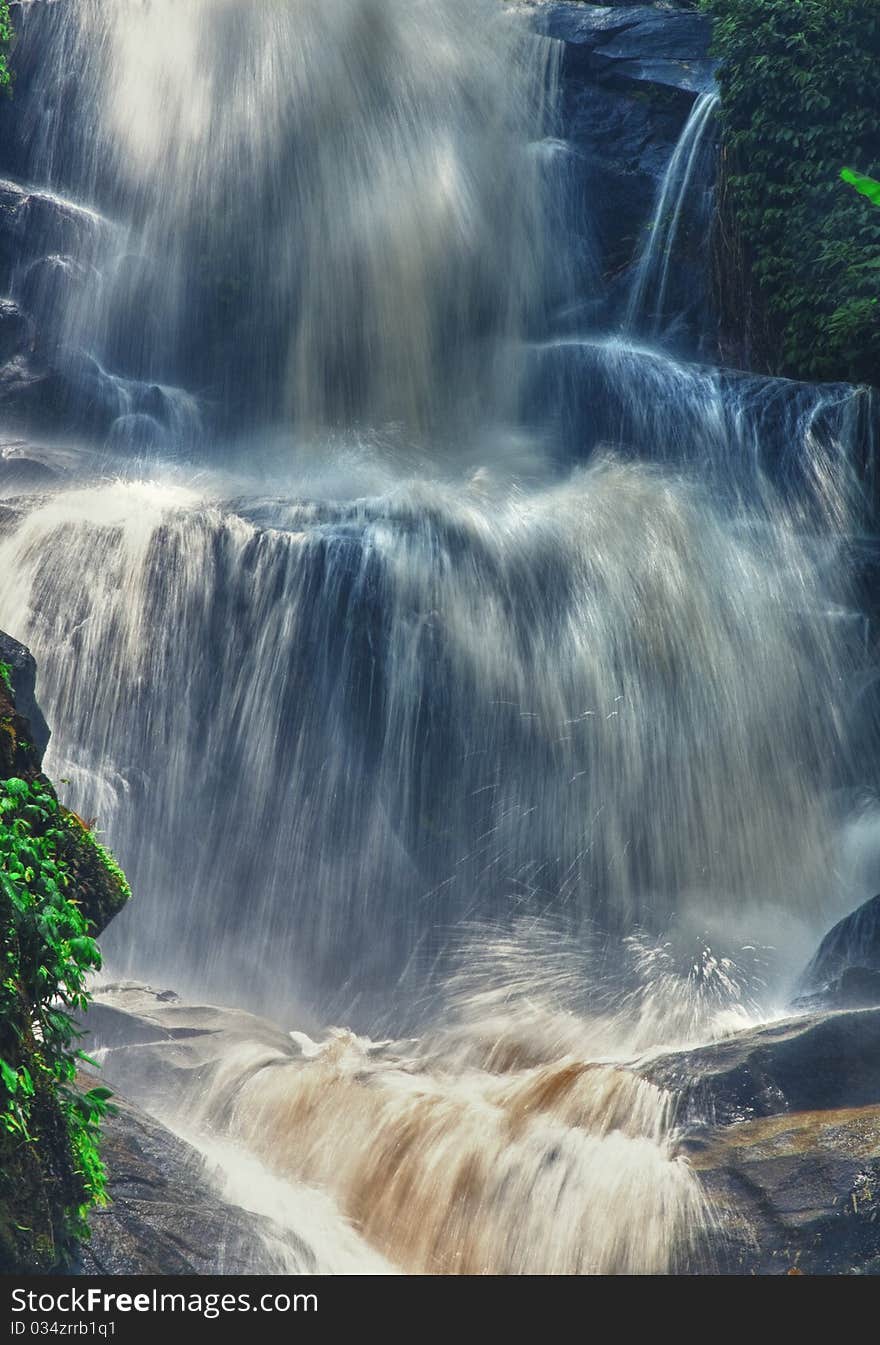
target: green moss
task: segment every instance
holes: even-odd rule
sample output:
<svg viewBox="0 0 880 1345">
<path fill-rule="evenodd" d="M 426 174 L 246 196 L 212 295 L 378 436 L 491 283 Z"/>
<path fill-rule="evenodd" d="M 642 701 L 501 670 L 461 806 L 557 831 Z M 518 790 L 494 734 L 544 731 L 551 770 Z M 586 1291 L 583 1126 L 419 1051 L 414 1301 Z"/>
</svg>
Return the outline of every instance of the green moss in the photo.
<svg viewBox="0 0 880 1345">
<path fill-rule="evenodd" d="M 66 869 L 80 905 L 95 932 L 100 933 L 131 897 L 131 891 L 124 874 L 112 853 L 99 842 L 89 827 L 76 815 L 62 809 L 63 834 L 59 840 L 59 856 Z"/>
<path fill-rule="evenodd" d="M 714 50 L 721 59 L 720 81 L 724 146 L 722 173 L 719 283 L 723 325 L 731 331 L 748 327 L 753 361 L 773 372 L 799 377 L 880 383 L 880 214 L 841 180 L 840 170 L 849 164 L 860 174 L 877 176 L 880 163 L 880 6 L 873 0 L 704 0 L 704 7 L 715 17 Z"/>
</svg>

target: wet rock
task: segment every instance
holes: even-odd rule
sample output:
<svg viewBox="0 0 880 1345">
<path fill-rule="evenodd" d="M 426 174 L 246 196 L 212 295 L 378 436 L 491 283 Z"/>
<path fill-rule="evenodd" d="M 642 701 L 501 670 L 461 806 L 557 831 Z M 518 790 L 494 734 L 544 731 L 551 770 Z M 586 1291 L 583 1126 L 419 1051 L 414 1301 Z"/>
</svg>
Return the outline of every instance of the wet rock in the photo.
<svg viewBox="0 0 880 1345">
<path fill-rule="evenodd" d="M 136 1104 L 160 1111 L 165 1107 L 178 1108 L 182 1097 L 198 1097 L 231 1052 L 244 1047 L 252 1056 L 254 1070 L 279 1059 L 297 1057 L 300 1053 L 289 1035 L 267 1021 L 243 1010 L 181 1002 L 173 992 L 130 981 L 100 986 L 82 1021 L 89 1052 L 102 1052 L 102 1073 L 113 1088 L 118 1088 Z"/>
<path fill-rule="evenodd" d="M 862 993 L 871 996 L 877 995 L 880 981 L 880 894 L 867 901 L 835 925 L 822 940 L 816 953 L 800 978 L 799 989 L 801 994 L 828 1003 L 839 1001 L 842 996 Z M 879 1003 L 879 998 L 867 998 L 866 1003 Z"/>
<path fill-rule="evenodd" d="M 609 447 L 644 457 L 689 464 L 711 460 L 710 468 L 743 490 L 758 471 L 793 498 L 802 498 L 801 487 L 807 486 L 803 445 L 806 432 L 831 447 L 844 440 L 867 397 L 865 391 L 845 384 L 825 385 L 820 398 L 814 385 L 731 370 L 721 370 L 619 340 L 572 339 L 533 346 L 528 358 L 526 393 L 536 424 L 551 427 L 564 461 L 585 460 L 598 447 Z M 621 399 L 620 387 L 627 387 L 633 395 Z"/>
<path fill-rule="evenodd" d="M 569 234 L 576 238 L 583 233 L 580 292 L 565 305 L 573 327 L 612 321 L 626 295 L 627 271 L 643 241 L 657 189 L 697 94 L 713 86 L 715 65 L 707 55 L 711 27 L 706 16 L 647 5 L 601 6 L 562 2 L 535 6 L 529 19 L 535 30 L 561 43 L 561 93 L 557 134 L 567 150 L 564 172 Z"/>
<path fill-rule="evenodd" d="M 117 1114 L 108 1118 L 103 1125 L 102 1156 L 108 1172 L 109 1206 L 90 1214 L 91 1239 L 82 1249 L 78 1271 L 83 1274 L 146 1274 L 179 1275 L 311 1273 L 316 1267 L 309 1249 L 265 1219 L 225 1202 L 216 1192 L 203 1156 L 154 1120 L 116 1096 Z"/>
<path fill-rule="evenodd" d="M 810 1011 L 821 1009 L 841 1009 L 880 1006 L 880 971 L 857 966 L 848 968 L 817 992 L 795 997 L 793 1007 Z"/>
<path fill-rule="evenodd" d="M 93 269 L 68 255 L 54 254 L 35 260 L 25 268 L 16 288 L 22 302 L 35 322 L 38 346 L 45 351 L 52 351 L 61 342 L 67 318 L 73 307 L 89 289 L 96 289 L 99 279 Z"/>
<path fill-rule="evenodd" d="M 680 1097 L 680 1117 L 684 1123 L 724 1125 L 783 1113 L 880 1105 L 880 1010 L 866 1010 L 808 1015 L 747 1031 L 704 1047 L 656 1057 L 640 1071 L 651 1081 L 674 1091 Z"/>
<path fill-rule="evenodd" d="M 717 1131 L 690 1153 L 690 1160 L 712 1200 L 717 1220 L 716 1263 L 722 1272 L 742 1274 L 786 1274 L 794 1269 L 807 1274 L 880 1273 L 880 1106 L 804 1111 L 756 1120 Z"/>
<path fill-rule="evenodd" d="M 9 299 L 0 299 L 0 365 L 30 347 L 33 341 L 33 324 L 30 318 L 17 303 Z"/>
<path fill-rule="evenodd" d="M 24 732 L 38 754 L 37 766 L 41 761 L 51 736 L 49 728 L 36 699 L 36 663 L 29 650 L 23 645 L 0 630 L 0 663 L 6 664 L 10 670 L 10 678 L 15 704 L 15 716 L 20 721 L 26 721 Z"/>
<path fill-rule="evenodd" d="M 0 445 L 0 499 L 38 491 L 54 482 L 58 481 L 60 473 L 54 466 L 44 460 L 31 446 L 23 442 L 15 442 Z"/>
<path fill-rule="evenodd" d="M 711 1199 L 715 1218 L 713 1249 L 716 1268 L 726 1273 L 749 1274 L 818 1273 L 880 1273 L 880 1009 L 811 1015 L 743 1032 L 709 1046 L 656 1058 L 639 1071 L 677 1094 L 684 1151 Z"/>
<path fill-rule="evenodd" d="M 120 415 L 125 414 L 130 404 L 129 388 L 127 384 L 104 371 L 95 359 L 81 351 L 55 346 L 45 340 L 37 357 L 18 357 L 0 368 L 0 409 L 7 424 L 16 425 L 22 432 L 33 430 L 69 433 L 72 428 L 84 433 L 103 438 Z"/>
<path fill-rule="evenodd" d="M 716 63 L 710 58 L 711 22 L 706 15 L 642 5 L 593 6 L 575 3 L 559 3 L 542 6 L 534 19 L 537 30 L 564 43 L 563 72 L 568 75 L 588 73 L 606 83 L 637 90 L 641 86 L 652 86 L 694 94 L 712 87 Z"/>
<path fill-rule="evenodd" d="M 0 179 L 0 287 L 7 290 L 14 285 L 20 269 L 41 258 L 56 257 L 74 257 L 84 264 L 95 257 L 113 227 L 103 216 L 47 190 L 36 189 L 10 178 Z"/>
</svg>

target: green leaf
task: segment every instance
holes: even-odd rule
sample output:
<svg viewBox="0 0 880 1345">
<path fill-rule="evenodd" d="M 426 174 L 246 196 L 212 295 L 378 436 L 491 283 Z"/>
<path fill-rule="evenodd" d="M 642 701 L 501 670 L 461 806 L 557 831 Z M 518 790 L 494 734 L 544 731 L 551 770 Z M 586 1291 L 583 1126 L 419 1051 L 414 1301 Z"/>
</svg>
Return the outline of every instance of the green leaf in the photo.
<svg viewBox="0 0 880 1345">
<path fill-rule="evenodd" d="M 876 206 L 880 206 L 880 182 L 870 177 L 858 173 L 848 168 L 843 168 L 840 175 L 842 180 L 853 186 L 855 190 L 866 197 Z"/>
<path fill-rule="evenodd" d="M 14 1094 L 18 1091 L 19 1080 L 17 1072 L 11 1068 L 6 1061 L 0 1058 L 0 1077 L 9 1094 Z"/>
</svg>

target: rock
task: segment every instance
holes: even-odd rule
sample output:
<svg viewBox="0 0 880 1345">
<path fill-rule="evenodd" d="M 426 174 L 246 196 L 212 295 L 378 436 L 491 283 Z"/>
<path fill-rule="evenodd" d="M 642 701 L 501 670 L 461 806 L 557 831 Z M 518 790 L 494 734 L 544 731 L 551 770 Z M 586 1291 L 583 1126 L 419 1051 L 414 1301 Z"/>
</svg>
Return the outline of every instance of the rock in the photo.
<svg viewBox="0 0 880 1345">
<path fill-rule="evenodd" d="M 802 995 L 822 997 L 858 993 L 860 989 L 869 994 L 877 994 L 877 981 L 869 973 L 880 973 L 880 894 L 867 901 L 835 925 L 822 940 L 816 953 L 802 974 L 799 983 L 799 989 Z M 845 977 L 845 985 L 840 984 Z"/>
<path fill-rule="evenodd" d="M 40 259 L 75 257 L 83 266 L 95 259 L 102 245 L 110 236 L 113 225 L 98 212 L 81 206 L 51 191 L 29 187 L 10 177 L 0 180 L 0 288 L 14 290 L 20 270 Z"/>
<path fill-rule="evenodd" d="M 19 427 L 22 432 L 37 429 L 57 433 L 75 429 L 102 439 L 131 403 L 130 384 L 104 371 L 95 359 L 80 351 L 56 346 L 44 340 L 36 357 L 18 357 L 0 368 L 0 406 L 6 422 Z"/>
<path fill-rule="evenodd" d="M 81 1025 L 87 1038 L 89 1052 L 102 1054 L 102 1072 L 112 1087 L 118 1088 L 136 1104 L 160 1111 L 165 1107 L 179 1108 L 182 1098 L 198 1096 L 232 1053 L 244 1048 L 252 1055 L 254 1069 L 280 1057 L 296 1058 L 301 1054 L 289 1035 L 262 1018 L 241 1010 L 183 1003 L 172 992 L 129 981 L 99 986 Z"/>
<path fill-rule="evenodd" d="M 679 1115 L 684 1124 L 721 1125 L 784 1113 L 880 1105 L 880 1010 L 866 1010 L 808 1015 L 747 1031 L 707 1046 L 656 1057 L 639 1070 L 645 1077 L 679 1095 Z"/>
<path fill-rule="evenodd" d="M 33 342 L 33 322 L 18 304 L 9 299 L 0 299 L 0 364 L 4 363 L 12 357 L 29 348 Z"/>
<path fill-rule="evenodd" d="M 536 425 L 551 427 L 562 461 L 585 460 L 599 447 L 688 466 L 695 463 L 746 491 L 751 477 L 759 487 L 758 472 L 795 500 L 807 484 L 808 456 L 804 451 L 806 432 L 832 450 L 850 434 L 862 404 L 870 399 L 866 390 L 843 384 L 825 385 L 820 395 L 814 385 L 694 363 L 622 340 L 557 340 L 530 348 L 526 394 Z"/>
<path fill-rule="evenodd" d="M 38 769 L 52 735 L 36 699 L 36 663 L 29 649 L 0 630 L 0 662 L 10 667 L 10 678 L 14 700 L 14 714 L 21 724 L 21 736 L 33 745 L 36 755 L 34 763 Z M 0 696 L 4 689 L 0 686 Z"/>
<path fill-rule="evenodd" d="M 880 1009 L 855 1012 L 813 1014 L 743 1032 L 709 1046 L 658 1057 L 638 1067 L 640 1074 L 678 1094 L 683 1151 L 699 1176 L 712 1203 L 715 1227 L 712 1239 L 716 1267 L 727 1274 L 880 1273 Z"/>
<path fill-rule="evenodd" d="M 798 996 L 792 1002 L 792 1008 L 808 1011 L 823 1009 L 839 1009 L 872 1007 L 880 1004 L 880 972 L 856 966 L 848 968 L 817 992 Z"/>
<path fill-rule="evenodd" d="M 565 76 L 590 74 L 606 83 L 636 91 L 646 85 L 693 94 L 713 87 L 716 64 L 710 56 L 711 20 L 704 14 L 656 8 L 649 5 L 603 6 L 563 2 L 540 6 L 533 20 L 536 30 L 564 43 L 563 72 Z"/>
<path fill-rule="evenodd" d="M 564 180 L 558 195 L 566 201 L 568 234 L 582 237 L 575 294 L 569 293 L 560 301 L 572 327 L 617 325 L 627 294 L 627 271 L 641 247 L 660 183 L 698 92 L 713 87 L 715 64 L 707 55 L 711 24 L 706 16 L 647 5 L 605 6 L 559 2 L 526 8 L 532 28 L 562 44 L 560 108 L 556 133 L 566 150 L 557 163 Z M 687 278 L 687 295 L 703 290 L 701 270 L 696 286 Z"/>
<path fill-rule="evenodd" d="M 791 1113 L 748 1122 L 715 1132 L 703 1145 L 690 1152 L 689 1158 L 712 1201 L 717 1221 L 716 1262 L 720 1271 L 739 1274 L 827 1274 L 880 1273 L 880 1106 Z"/>
<path fill-rule="evenodd" d="M 57 482 L 61 474 L 57 467 L 47 462 L 36 448 L 23 441 L 12 441 L 0 444 L 0 498 L 6 498 L 42 490 L 46 486 Z"/>
<path fill-rule="evenodd" d="M 83 1245 L 77 1270 L 80 1274 L 144 1274 L 183 1275 L 312 1273 L 316 1268 L 315 1258 L 301 1241 L 259 1216 L 227 1203 L 215 1190 L 204 1157 L 161 1125 L 119 1097 L 113 1098 L 117 1113 L 103 1122 L 102 1155 L 107 1171 L 111 1204 L 90 1214 L 91 1239 Z M 95 1080 L 81 1080 L 91 1086 Z"/>
<path fill-rule="evenodd" d="M 77 302 L 81 302 L 89 290 L 98 291 L 100 279 L 94 269 L 66 254 L 52 254 L 37 259 L 26 266 L 16 285 L 16 292 L 33 320 L 36 328 L 38 348 L 50 352 L 61 343 L 69 316 Z"/>
</svg>

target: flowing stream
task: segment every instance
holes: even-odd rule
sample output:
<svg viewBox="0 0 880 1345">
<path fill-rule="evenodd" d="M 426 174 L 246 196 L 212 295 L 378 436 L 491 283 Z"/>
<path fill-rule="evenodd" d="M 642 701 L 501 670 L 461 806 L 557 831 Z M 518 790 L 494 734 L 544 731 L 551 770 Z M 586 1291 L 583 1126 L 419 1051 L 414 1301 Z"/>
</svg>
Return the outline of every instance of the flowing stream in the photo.
<svg viewBox="0 0 880 1345">
<path fill-rule="evenodd" d="M 714 93 L 697 98 L 662 180 L 619 321 L 572 333 L 557 300 L 576 279 L 579 252 L 567 232 L 558 108 L 561 44 L 532 32 L 521 10 L 483 0 L 63 0 L 24 26 L 19 59 L 37 64 L 24 105 L 28 186 L 64 204 L 68 251 L 15 264 L 9 285 L 54 331 L 54 357 L 88 409 L 66 438 L 35 435 L 27 450 L 55 474 L 51 485 L 6 497 L 0 517 L 0 625 L 33 649 L 52 740 L 46 766 L 70 806 L 98 824 L 129 874 L 136 897 L 103 938 L 110 974 L 171 986 L 191 1000 L 241 1006 L 295 1032 L 288 1047 L 235 1041 L 200 1095 L 153 1098 L 154 1075 L 125 1083 L 215 1155 L 244 1154 L 238 1186 L 290 1193 L 290 1226 L 339 1218 L 337 1253 L 324 1268 L 482 1273 L 658 1272 L 704 1265 L 712 1215 L 678 1145 L 674 1099 L 627 1068 L 645 1052 L 707 1038 L 774 1012 L 827 920 L 868 894 L 846 838 L 871 833 L 863 616 L 856 596 L 852 538 L 863 530 L 865 389 L 789 384 L 686 359 L 678 335 L 677 247 L 690 219 L 712 217 Z"/>
</svg>

